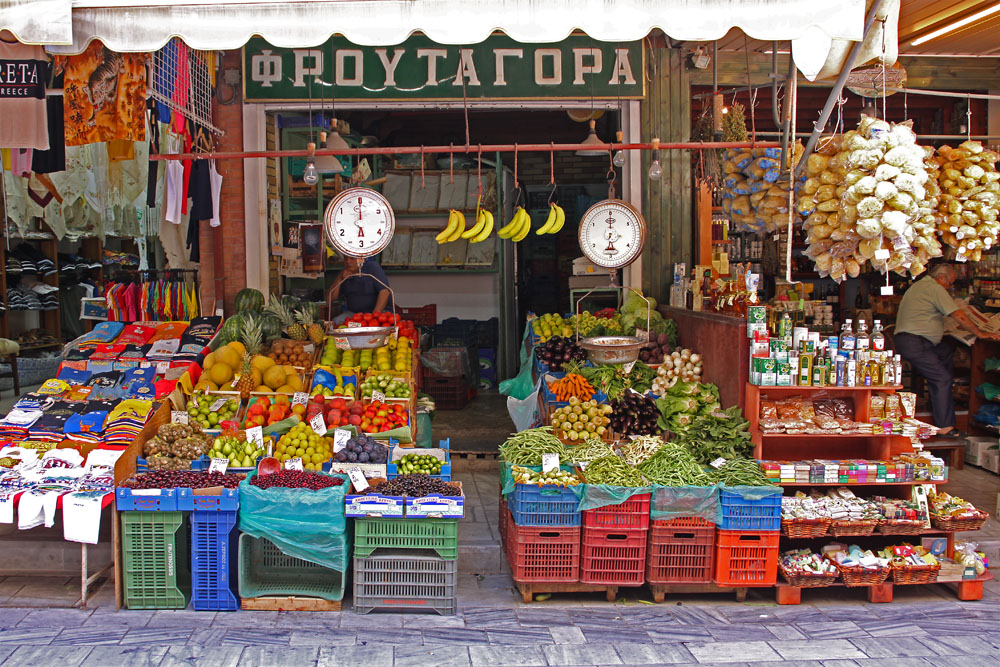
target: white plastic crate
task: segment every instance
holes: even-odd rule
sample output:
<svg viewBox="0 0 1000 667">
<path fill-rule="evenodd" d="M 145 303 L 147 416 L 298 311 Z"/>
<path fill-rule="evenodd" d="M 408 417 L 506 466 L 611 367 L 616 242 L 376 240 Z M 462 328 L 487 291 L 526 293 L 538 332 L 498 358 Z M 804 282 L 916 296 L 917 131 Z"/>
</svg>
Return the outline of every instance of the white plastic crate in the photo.
<svg viewBox="0 0 1000 667">
<path fill-rule="evenodd" d="M 387 550 L 379 554 L 354 560 L 353 606 L 355 613 L 363 614 L 382 609 L 434 612 L 443 615 L 454 615 L 457 610 L 457 560 L 448 560 L 435 556 L 419 555 L 413 550 Z"/>
</svg>

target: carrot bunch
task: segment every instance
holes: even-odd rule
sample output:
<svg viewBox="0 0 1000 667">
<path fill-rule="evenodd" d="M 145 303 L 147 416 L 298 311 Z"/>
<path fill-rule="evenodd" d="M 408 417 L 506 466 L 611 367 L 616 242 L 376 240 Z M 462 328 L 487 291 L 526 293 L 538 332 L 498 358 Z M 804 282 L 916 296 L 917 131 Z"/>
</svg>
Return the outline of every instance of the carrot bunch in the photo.
<svg viewBox="0 0 1000 667">
<path fill-rule="evenodd" d="M 576 373 L 568 373 L 563 377 L 556 380 L 549 384 L 549 388 L 555 394 L 557 401 L 568 401 L 570 397 L 574 396 L 582 401 L 590 400 L 596 391 L 587 379 Z"/>
</svg>

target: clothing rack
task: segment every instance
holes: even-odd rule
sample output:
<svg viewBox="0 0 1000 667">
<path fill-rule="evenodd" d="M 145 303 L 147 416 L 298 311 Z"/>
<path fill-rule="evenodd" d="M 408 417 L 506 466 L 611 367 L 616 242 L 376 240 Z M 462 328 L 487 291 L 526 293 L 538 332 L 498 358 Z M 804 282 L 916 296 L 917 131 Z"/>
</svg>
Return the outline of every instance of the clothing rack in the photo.
<svg viewBox="0 0 1000 667">
<path fill-rule="evenodd" d="M 128 321 L 146 320 L 161 321 L 180 319 L 189 319 L 201 315 L 202 305 L 201 287 L 197 269 L 122 269 L 114 272 L 105 285 L 104 291 L 109 310 L 109 320 Z"/>
</svg>

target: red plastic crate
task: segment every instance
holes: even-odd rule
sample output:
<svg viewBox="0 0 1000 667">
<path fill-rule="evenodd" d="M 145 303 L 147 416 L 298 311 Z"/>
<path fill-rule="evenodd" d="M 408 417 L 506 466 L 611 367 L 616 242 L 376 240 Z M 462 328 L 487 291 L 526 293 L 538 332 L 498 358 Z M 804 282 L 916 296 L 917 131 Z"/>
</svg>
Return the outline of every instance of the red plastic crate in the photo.
<svg viewBox="0 0 1000 667">
<path fill-rule="evenodd" d="M 776 584 L 780 532 L 746 531 L 728 531 L 718 530 L 716 541 L 716 561 L 715 574 L 716 582 L 719 586 L 742 587 L 766 587 Z"/>
<path fill-rule="evenodd" d="M 419 307 L 397 307 L 397 311 L 401 319 L 411 321 L 418 327 L 431 327 L 435 325 L 437 320 L 437 304 L 430 304 Z"/>
<path fill-rule="evenodd" d="M 715 524 L 699 517 L 679 517 L 674 519 L 664 520 L 659 520 L 655 521 L 650 525 L 654 526 L 659 525 L 666 528 L 710 528 L 715 529 Z"/>
<path fill-rule="evenodd" d="M 499 500 L 498 527 L 502 549 L 506 554 L 508 545 L 508 525 L 512 520 L 508 509 L 506 499 L 501 495 Z"/>
<path fill-rule="evenodd" d="M 646 573 L 646 582 L 653 584 L 696 583 L 710 583 L 713 579 L 713 572 L 715 545 L 715 526 L 705 521 L 706 526 L 685 526 L 684 524 L 696 524 L 704 520 L 691 517 L 675 519 L 667 521 L 653 521 L 649 534 Z"/>
<path fill-rule="evenodd" d="M 647 530 L 649 526 L 650 504 L 651 494 L 638 494 L 621 503 L 583 511 L 583 526 L 593 528 L 608 528 L 618 530 Z"/>
<path fill-rule="evenodd" d="M 580 580 L 581 544 L 581 527 L 529 527 L 517 526 L 508 511 L 507 520 L 507 546 L 506 551 L 512 572 L 512 577 L 515 582 L 576 582 Z"/>
<path fill-rule="evenodd" d="M 595 528 L 583 526 L 583 544 L 581 556 L 580 579 L 582 583 L 607 585 L 638 586 L 644 583 L 647 546 L 647 530 L 626 530 L 602 528 Z"/>
</svg>

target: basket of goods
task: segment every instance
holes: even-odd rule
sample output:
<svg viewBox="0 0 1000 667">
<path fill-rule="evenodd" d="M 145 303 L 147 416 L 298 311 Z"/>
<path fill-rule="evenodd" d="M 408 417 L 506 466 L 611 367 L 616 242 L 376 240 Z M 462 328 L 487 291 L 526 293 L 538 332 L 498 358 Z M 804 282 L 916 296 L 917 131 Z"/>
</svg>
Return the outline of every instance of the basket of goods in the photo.
<svg viewBox="0 0 1000 667">
<path fill-rule="evenodd" d="M 856 497 L 851 490 L 845 487 L 832 489 L 827 492 L 825 506 L 828 516 L 833 520 L 829 531 L 835 536 L 862 536 L 871 535 L 883 519 L 878 504 L 869 500 Z"/>
<path fill-rule="evenodd" d="M 988 513 L 978 509 L 970 503 L 958 497 L 952 496 L 946 493 L 939 493 L 931 498 L 931 520 L 933 527 L 940 530 L 957 532 L 966 531 L 975 531 L 980 529 L 989 517 Z"/>
<path fill-rule="evenodd" d="M 924 584 L 934 582 L 937 578 L 942 564 L 931 554 L 921 547 L 904 544 L 888 547 L 880 552 L 880 556 L 889 559 L 893 583 L 898 584 Z"/>
<path fill-rule="evenodd" d="M 821 505 L 821 499 L 812 498 L 800 492 L 793 496 L 782 497 L 781 534 L 793 538 L 805 538 L 820 537 L 826 535 L 832 522 L 832 520 Z"/>
<path fill-rule="evenodd" d="M 878 526 L 878 530 L 881 534 L 904 535 L 913 535 L 922 533 L 925 529 L 925 517 L 917 503 L 905 500 L 877 497 L 872 500 L 881 504 L 881 512 L 884 518 L 883 522 Z"/>
<path fill-rule="evenodd" d="M 823 554 L 838 570 L 845 586 L 856 587 L 880 585 L 886 581 L 890 574 L 889 560 L 878 556 L 869 550 L 862 550 L 856 545 L 848 546 L 834 543 L 823 548 Z"/>
<path fill-rule="evenodd" d="M 779 570 L 789 585 L 796 587 L 822 587 L 832 585 L 839 575 L 839 571 L 833 563 L 808 549 L 788 551 L 782 554 L 778 564 Z"/>
</svg>

